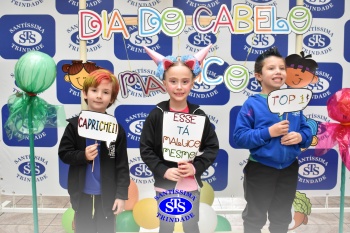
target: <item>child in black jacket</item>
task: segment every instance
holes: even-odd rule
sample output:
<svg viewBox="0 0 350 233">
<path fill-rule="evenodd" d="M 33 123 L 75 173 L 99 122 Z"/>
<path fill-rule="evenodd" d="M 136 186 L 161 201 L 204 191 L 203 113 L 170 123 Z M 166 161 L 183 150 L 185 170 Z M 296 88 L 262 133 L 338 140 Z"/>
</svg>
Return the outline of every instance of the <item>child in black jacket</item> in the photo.
<svg viewBox="0 0 350 233">
<path fill-rule="evenodd" d="M 115 214 L 121 213 L 124 208 L 124 203 L 128 198 L 128 188 L 130 181 L 127 151 L 127 143 L 125 131 L 119 123 L 118 126 L 118 132 L 116 141 L 107 148 L 106 143 L 102 141 L 99 145 L 93 140 L 82 137 L 78 135 L 78 116 L 68 120 L 69 123 L 66 128 L 59 145 L 59 157 L 64 163 L 69 164 L 68 185 L 68 192 L 70 196 L 70 200 L 75 213 L 75 233 L 115 233 Z M 88 110 L 102 113 L 106 113 L 106 109 L 115 102 L 119 89 L 119 85 L 115 76 L 110 72 L 104 69 L 100 69 L 90 73 L 85 80 L 83 87 L 83 96 L 88 106 Z"/>
</svg>

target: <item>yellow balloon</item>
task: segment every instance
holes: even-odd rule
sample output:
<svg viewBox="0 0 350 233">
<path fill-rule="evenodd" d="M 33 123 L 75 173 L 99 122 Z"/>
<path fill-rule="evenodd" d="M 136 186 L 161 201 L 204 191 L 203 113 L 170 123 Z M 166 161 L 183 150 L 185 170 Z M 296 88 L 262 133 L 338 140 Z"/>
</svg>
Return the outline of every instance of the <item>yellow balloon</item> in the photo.
<svg viewBox="0 0 350 233">
<path fill-rule="evenodd" d="M 208 182 L 204 181 L 203 182 L 203 187 L 201 188 L 200 197 L 200 201 L 201 203 L 205 203 L 211 206 L 213 204 L 214 200 L 214 191 L 212 187 Z"/>
<path fill-rule="evenodd" d="M 174 233 L 183 233 L 184 232 L 182 224 L 182 222 L 176 222 L 174 228 Z"/>
<path fill-rule="evenodd" d="M 160 223 L 158 218 L 157 217 L 158 208 L 157 205 L 157 201 L 153 198 L 145 198 L 135 203 L 133 210 L 133 216 L 136 223 L 140 226 L 146 229 L 154 229 L 158 227 Z"/>
</svg>

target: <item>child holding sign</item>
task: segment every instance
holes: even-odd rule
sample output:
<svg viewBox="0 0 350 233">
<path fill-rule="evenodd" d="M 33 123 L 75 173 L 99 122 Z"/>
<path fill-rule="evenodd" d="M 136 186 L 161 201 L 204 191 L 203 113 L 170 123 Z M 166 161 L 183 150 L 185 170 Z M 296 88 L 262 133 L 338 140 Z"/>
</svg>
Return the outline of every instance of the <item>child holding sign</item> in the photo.
<svg viewBox="0 0 350 233">
<path fill-rule="evenodd" d="M 128 200 L 128 188 L 130 181 L 127 151 L 127 143 L 125 132 L 121 125 L 117 124 L 118 130 L 115 142 L 108 145 L 104 142 L 97 144 L 95 140 L 81 137 L 78 133 L 78 129 L 79 125 L 87 126 L 81 123 L 83 117 L 74 117 L 68 120 L 68 124 L 62 137 L 59 147 L 59 157 L 64 163 L 69 164 L 68 185 L 68 190 L 72 207 L 75 212 L 75 233 L 108 233 L 115 232 L 115 214 L 121 213 L 124 208 L 124 200 Z M 119 91 L 119 85 L 115 76 L 109 71 L 103 69 L 99 69 L 90 73 L 86 78 L 83 85 L 83 96 L 89 110 L 93 113 L 106 113 L 106 109 L 114 103 Z"/>
<path fill-rule="evenodd" d="M 158 103 L 156 108 L 151 111 L 144 124 L 140 140 L 140 153 L 142 158 L 145 163 L 153 173 L 158 204 L 158 216 L 160 219 L 160 227 L 159 232 L 166 233 L 172 233 L 174 229 L 174 222 L 171 218 L 171 212 L 167 218 L 159 203 L 164 200 L 164 194 L 169 193 L 168 197 L 181 197 L 181 195 L 171 195 L 171 193 L 185 193 L 193 199 L 193 207 L 190 214 L 181 217 L 184 231 L 188 233 L 199 233 L 199 228 L 198 224 L 199 216 L 199 188 L 203 186 L 201 180 L 201 176 L 214 161 L 218 153 L 219 145 L 216 133 L 212 127 L 208 118 L 198 105 L 192 104 L 186 100 L 194 83 L 195 78 L 201 71 L 200 64 L 204 59 L 209 50 L 210 45 L 193 56 L 183 56 L 179 59 L 172 56 L 165 57 L 146 47 L 145 50 L 158 65 L 157 76 L 162 79 L 171 100 Z M 167 129 L 176 127 L 172 132 Z M 184 136 L 192 136 L 192 138 L 187 138 Z M 192 149 L 196 148 L 196 154 Z M 199 138 L 194 135 L 199 135 Z"/>
<path fill-rule="evenodd" d="M 299 167 L 297 157 L 301 152 L 301 148 L 306 148 L 310 146 L 312 138 L 311 130 L 305 120 L 301 111 L 293 112 L 288 114 L 288 121 L 286 117 L 287 112 L 280 116 L 269 111 L 267 97 L 271 92 L 279 89 L 285 83 L 286 77 L 286 62 L 275 47 L 266 51 L 257 58 L 255 64 L 255 76 L 261 85 L 262 89 L 261 93 L 256 95 L 251 96 L 246 100 L 238 114 L 236 124 L 234 131 L 234 139 L 238 146 L 244 148 L 249 149 L 250 155 L 247 164 L 244 169 L 244 195 L 247 203 L 242 215 L 244 222 L 244 233 L 260 233 L 262 228 L 265 224 L 268 216 L 270 222 L 269 229 L 271 233 L 280 233 L 287 232 L 289 224 L 292 220 L 291 211 L 292 204 L 295 197 Z"/>
</svg>

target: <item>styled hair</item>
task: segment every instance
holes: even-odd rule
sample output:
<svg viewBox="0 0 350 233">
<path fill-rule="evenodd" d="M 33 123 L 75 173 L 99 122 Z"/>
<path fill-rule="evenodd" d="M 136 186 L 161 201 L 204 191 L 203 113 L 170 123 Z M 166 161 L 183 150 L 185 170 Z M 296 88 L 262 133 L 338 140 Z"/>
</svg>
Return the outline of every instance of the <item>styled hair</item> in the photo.
<svg viewBox="0 0 350 233">
<path fill-rule="evenodd" d="M 112 83 L 111 103 L 107 106 L 109 107 L 114 103 L 116 99 L 119 92 L 119 87 L 120 89 L 119 83 L 115 75 L 108 70 L 104 69 L 99 69 L 90 73 L 86 78 L 83 85 L 83 91 L 87 94 L 89 87 L 93 87 L 95 88 L 101 84 L 102 80 L 106 80 Z M 87 103 L 87 100 L 84 101 Z"/>
<path fill-rule="evenodd" d="M 255 62 L 254 68 L 254 72 L 257 73 L 261 74 L 262 73 L 262 69 L 264 64 L 264 60 L 269 57 L 272 56 L 279 57 L 283 59 L 284 59 L 280 53 L 279 52 L 277 48 L 278 47 L 271 47 L 258 56 Z"/>
</svg>

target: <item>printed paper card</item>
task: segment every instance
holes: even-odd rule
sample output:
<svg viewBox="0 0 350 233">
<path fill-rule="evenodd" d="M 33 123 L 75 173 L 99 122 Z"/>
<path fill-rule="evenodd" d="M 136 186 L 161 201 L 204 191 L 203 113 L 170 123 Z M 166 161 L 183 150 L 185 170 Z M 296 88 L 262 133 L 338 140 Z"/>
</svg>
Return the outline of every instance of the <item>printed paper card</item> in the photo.
<svg viewBox="0 0 350 233">
<path fill-rule="evenodd" d="M 117 121 L 115 117 L 108 114 L 106 114 L 85 110 L 80 113 L 78 121 L 78 134 L 82 137 L 93 139 L 101 141 L 105 141 L 108 148 L 111 143 L 116 140 L 118 132 L 118 126 Z"/>
<path fill-rule="evenodd" d="M 302 111 L 300 110 L 302 110 L 307 106 L 310 101 L 312 97 L 312 93 L 313 92 L 308 89 L 304 88 L 292 88 L 288 89 L 281 89 L 273 91 L 269 94 L 267 99 L 269 108 L 272 113 L 278 113 L 280 117 L 283 113 Z"/>
<path fill-rule="evenodd" d="M 163 125 L 163 156 L 165 160 L 176 162 L 183 161 L 192 161 L 198 154 L 204 127 L 205 121 L 205 116 L 202 116 L 190 114 L 175 112 L 164 112 Z"/>
</svg>

